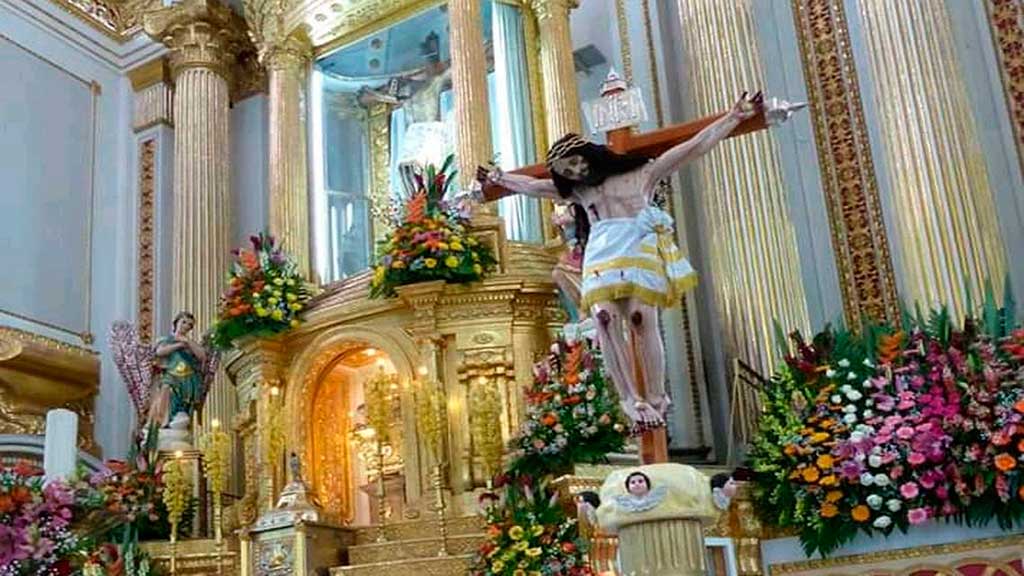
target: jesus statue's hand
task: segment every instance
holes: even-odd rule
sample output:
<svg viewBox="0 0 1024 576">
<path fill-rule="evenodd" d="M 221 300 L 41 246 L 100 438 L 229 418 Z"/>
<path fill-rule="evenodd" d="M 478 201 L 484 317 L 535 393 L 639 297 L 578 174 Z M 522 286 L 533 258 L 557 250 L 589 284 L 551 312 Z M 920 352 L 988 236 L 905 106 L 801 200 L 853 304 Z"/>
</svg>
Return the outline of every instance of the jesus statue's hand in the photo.
<svg viewBox="0 0 1024 576">
<path fill-rule="evenodd" d="M 759 91 L 749 97 L 746 91 L 734 105 L 728 114 L 741 122 L 756 115 L 762 111 L 764 103 L 763 93 Z"/>
</svg>

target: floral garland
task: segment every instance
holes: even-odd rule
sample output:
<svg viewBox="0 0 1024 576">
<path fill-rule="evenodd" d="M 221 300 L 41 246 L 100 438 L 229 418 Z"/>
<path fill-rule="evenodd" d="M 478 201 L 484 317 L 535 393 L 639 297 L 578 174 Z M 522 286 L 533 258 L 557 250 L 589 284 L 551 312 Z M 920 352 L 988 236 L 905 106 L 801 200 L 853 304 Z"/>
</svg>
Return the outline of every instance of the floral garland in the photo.
<svg viewBox="0 0 1024 576">
<path fill-rule="evenodd" d="M 757 479 L 759 506 L 763 519 L 772 524 L 799 528 L 805 552 L 828 554 L 860 532 L 888 534 L 938 517 L 974 525 L 996 520 L 1005 528 L 1024 520 L 1024 338 L 1024 330 L 1013 330 L 1012 302 L 1000 310 L 989 296 L 981 319 L 968 318 L 960 328 L 953 326 L 946 311 L 934 311 L 928 320 L 907 317 L 901 330 L 883 326 L 867 327 L 862 335 L 828 329 L 808 344 L 794 334 L 795 347 L 764 393 L 765 410 L 751 456 Z"/>
<path fill-rule="evenodd" d="M 221 297 L 217 319 L 212 328 L 212 342 L 215 347 L 222 349 L 230 348 L 237 339 L 249 335 L 266 335 L 280 333 L 300 325 L 300 315 L 312 295 L 312 288 L 300 274 L 297 264 L 292 260 L 276 245 L 273 236 L 262 234 L 249 237 L 253 250 L 239 249 L 234 250 L 228 286 Z"/>
<path fill-rule="evenodd" d="M 439 171 L 432 165 L 427 167 L 425 174 L 415 174 L 418 190 L 406 201 L 393 209 L 394 228 L 379 245 L 370 290 L 370 298 L 394 297 L 396 287 L 425 281 L 442 280 L 452 283 L 467 283 L 481 280 L 496 264 L 492 249 L 468 234 L 469 214 L 468 205 L 453 205 L 444 200 L 456 175 L 453 166 L 453 156 L 448 156 Z"/>
<path fill-rule="evenodd" d="M 604 378 L 599 353 L 588 341 L 559 339 L 552 346 L 547 360 L 535 365 L 533 386 L 526 391 L 527 417 L 518 434 L 511 442 L 511 460 L 508 469 L 513 476 L 525 473 L 536 475 L 564 472 L 577 463 L 596 463 L 602 461 L 608 453 L 623 451 L 626 429 L 615 392 Z"/>
<path fill-rule="evenodd" d="M 521 477 L 520 487 L 506 490 L 507 498 L 504 506 L 491 506 L 487 512 L 486 540 L 479 550 L 469 574 L 476 576 L 589 576 L 594 573 L 585 560 L 586 543 L 581 539 L 575 519 L 567 518 L 558 501 L 558 496 L 542 484 L 535 490 L 529 477 Z"/>
</svg>

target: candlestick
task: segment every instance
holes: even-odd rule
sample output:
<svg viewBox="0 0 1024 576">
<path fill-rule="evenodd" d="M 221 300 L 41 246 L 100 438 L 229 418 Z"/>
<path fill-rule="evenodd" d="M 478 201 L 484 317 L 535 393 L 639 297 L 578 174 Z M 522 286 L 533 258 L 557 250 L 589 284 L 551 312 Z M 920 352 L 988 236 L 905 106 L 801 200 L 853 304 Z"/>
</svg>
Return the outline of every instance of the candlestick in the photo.
<svg viewBox="0 0 1024 576">
<path fill-rule="evenodd" d="M 182 464 L 183 452 L 179 450 L 174 453 L 174 458 L 165 466 L 164 479 L 163 501 L 168 511 L 168 520 L 171 526 L 170 543 L 170 555 L 171 575 L 176 576 L 177 570 L 176 546 L 178 533 L 178 527 L 187 505 L 187 500 L 190 488 L 186 472 Z"/>
<path fill-rule="evenodd" d="M 225 488 L 227 480 L 227 466 L 229 455 L 229 437 L 222 429 L 218 420 L 214 419 L 211 423 L 211 429 L 201 438 L 200 443 L 204 458 L 203 462 L 206 472 L 213 501 L 214 540 L 216 549 L 219 575 L 223 575 L 222 550 L 223 545 L 222 524 L 222 493 Z"/>
</svg>

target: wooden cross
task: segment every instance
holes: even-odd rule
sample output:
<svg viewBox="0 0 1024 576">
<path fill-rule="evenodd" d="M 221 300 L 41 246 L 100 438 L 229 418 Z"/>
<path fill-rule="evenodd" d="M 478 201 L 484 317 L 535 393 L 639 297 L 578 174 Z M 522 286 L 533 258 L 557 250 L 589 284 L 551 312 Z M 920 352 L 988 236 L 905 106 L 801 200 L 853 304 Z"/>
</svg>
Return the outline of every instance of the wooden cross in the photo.
<svg viewBox="0 0 1024 576">
<path fill-rule="evenodd" d="M 682 124 L 675 125 L 645 133 L 635 133 L 629 128 L 621 128 L 607 132 L 607 146 L 617 153 L 632 153 L 655 157 L 675 146 L 689 140 L 710 124 L 726 114 L 722 113 Z M 641 438 L 641 459 L 644 464 L 669 462 L 666 427 L 643 431 Z M 767 128 L 765 116 L 763 112 L 740 123 L 727 137 L 732 137 L 762 130 Z M 483 188 L 483 196 L 486 201 L 492 201 L 516 193 L 496 184 L 490 183 Z M 550 178 L 550 173 L 544 164 L 536 164 L 511 171 L 511 173 L 531 176 L 537 178 Z M 642 396 L 646 394 L 646 387 L 642 370 L 638 357 L 637 343 L 632 341 L 633 362 L 638 390 Z"/>
</svg>

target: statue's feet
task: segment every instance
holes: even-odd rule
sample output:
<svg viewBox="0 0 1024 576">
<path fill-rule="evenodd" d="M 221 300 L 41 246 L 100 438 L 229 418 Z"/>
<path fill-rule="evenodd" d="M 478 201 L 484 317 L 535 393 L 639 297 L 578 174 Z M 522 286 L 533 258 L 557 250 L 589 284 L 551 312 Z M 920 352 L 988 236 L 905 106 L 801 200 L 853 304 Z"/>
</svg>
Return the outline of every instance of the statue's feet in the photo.
<svg viewBox="0 0 1024 576">
<path fill-rule="evenodd" d="M 635 408 L 636 402 L 629 400 L 622 400 L 620 404 L 624 414 L 630 422 L 634 422 L 634 425 L 638 425 L 640 421 L 640 414 Z"/>
</svg>

